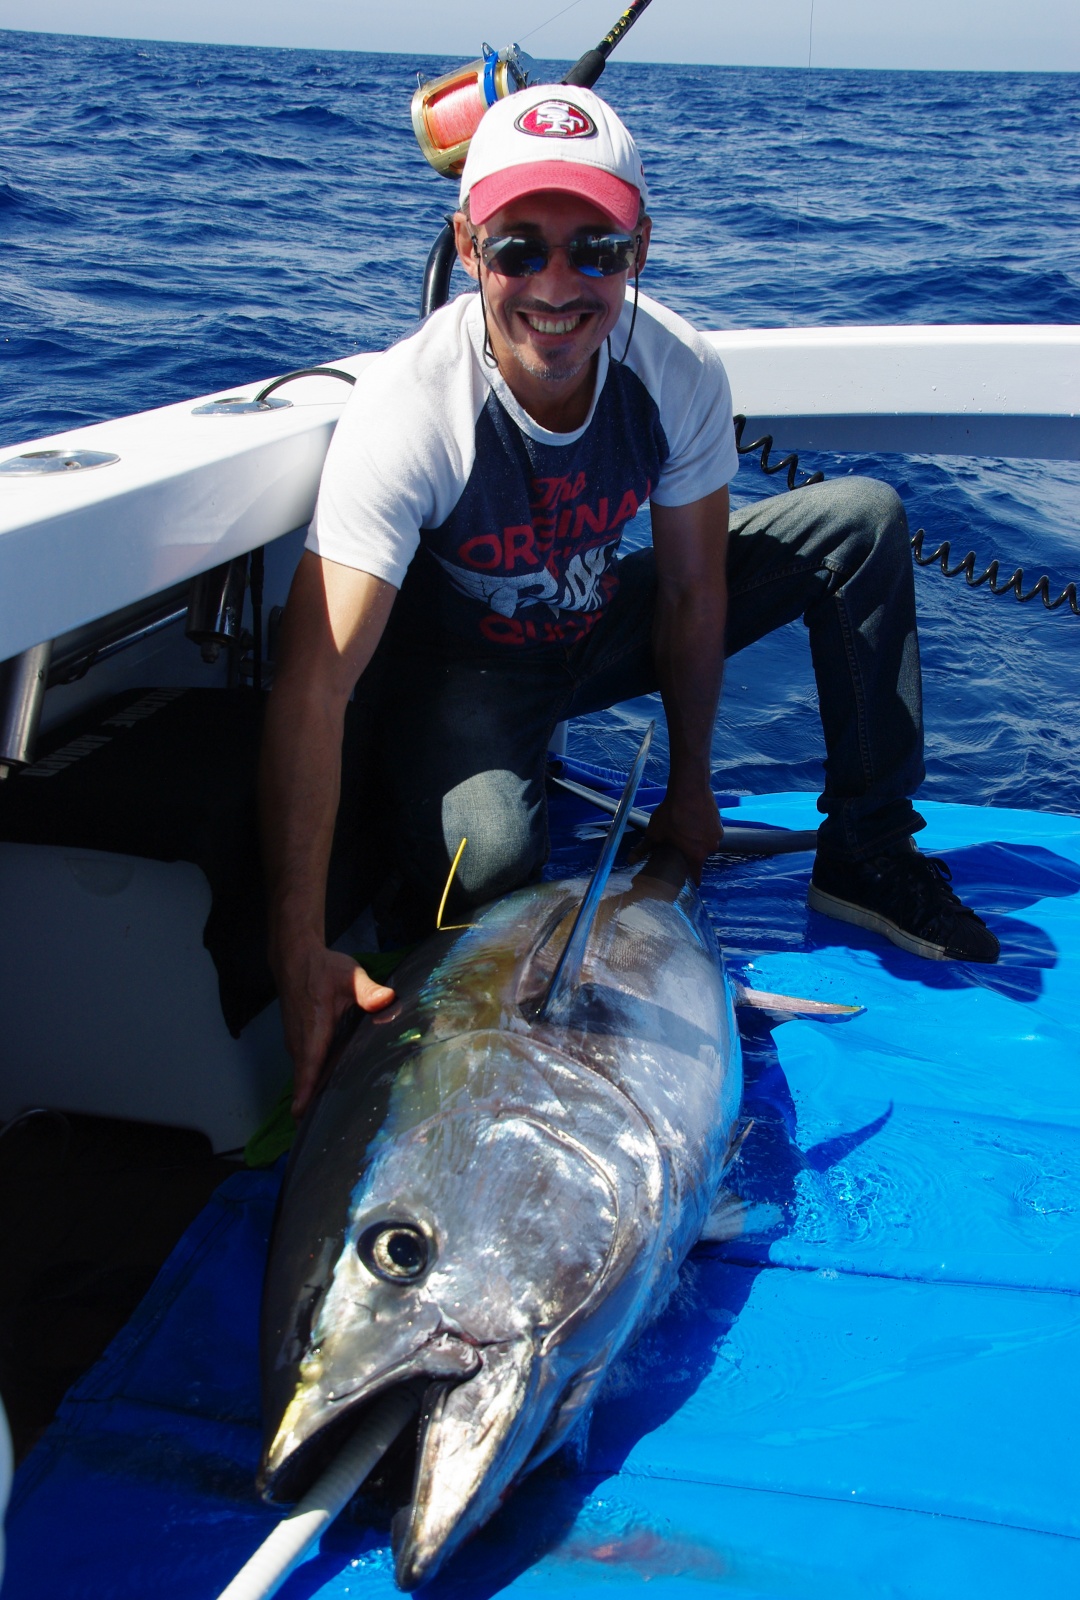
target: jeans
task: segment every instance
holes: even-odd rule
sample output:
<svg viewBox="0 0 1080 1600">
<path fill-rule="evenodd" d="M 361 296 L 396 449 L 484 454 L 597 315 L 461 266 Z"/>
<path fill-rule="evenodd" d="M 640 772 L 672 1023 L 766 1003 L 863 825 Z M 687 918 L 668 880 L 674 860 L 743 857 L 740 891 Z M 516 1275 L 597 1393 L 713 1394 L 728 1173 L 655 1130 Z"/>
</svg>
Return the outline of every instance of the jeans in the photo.
<svg viewBox="0 0 1080 1600">
<path fill-rule="evenodd" d="M 398 628 L 375 661 L 369 691 L 378 695 L 377 753 L 394 853 L 413 897 L 412 925 L 430 924 L 461 837 L 469 842 L 456 876 L 451 909 L 455 915 L 536 877 L 549 852 L 544 778 L 549 740 L 557 722 L 655 691 L 660 687 L 651 647 L 656 587 L 653 551 L 647 548 L 620 560 L 620 587 L 602 619 L 584 639 L 565 648 L 504 660 L 430 652 L 412 638 L 404 649 Z M 819 849 L 856 860 L 874 854 L 924 825 L 908 798 L 924 778 L 920 673 L 912 570 L 905 514 L 895 491 L 876 480 L 850 477 L 778 495 L 732 514 L 728 563 L 729 603 L 725 653 L 729 657 L 775 628 L 801 616 L 808 628 L 826 750 Z"/>
</svg>

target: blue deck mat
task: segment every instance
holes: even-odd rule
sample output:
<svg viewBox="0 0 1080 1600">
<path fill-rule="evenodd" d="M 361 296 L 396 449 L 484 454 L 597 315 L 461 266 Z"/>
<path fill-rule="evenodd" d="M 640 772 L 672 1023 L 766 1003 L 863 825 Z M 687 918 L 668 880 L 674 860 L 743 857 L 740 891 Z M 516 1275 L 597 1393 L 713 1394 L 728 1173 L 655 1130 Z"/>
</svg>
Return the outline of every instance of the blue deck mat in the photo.
<svg viewBox="0 0 1080 1600">
<path fill-rule="evenodd" d="M 866 1013 L 845 1024 L 744 1022 L 748 1111 L 756 1120 L 741 1161 L 739 1189 L 770 1207 L 768 1231 L 692 1255 L 675 1301 L 610 1377 L 581 1460 L 542 1468 L 424 1592 L 468 1600 L 504 1593 L 630 1595 L 693 1597 L 707 1587 L 749 1600 L 1046 1595 L 1080 1592 L 1080 1164 L 1080 818 L 930 805 L 921 844 L 947 858 L 959 891 L 985 911 L 1004 948 L 996 968 L 918 961 L 876 937 L 807 912 L 805 855 L 711 868 L 705 895 L 736 974 L 754 987 L 863 1004 Z M 257 1321 L 261 1268 L 280 1173 L 244 1173 L 227 1181 L 178 1245 L 134 1319 L 71 1394 L 15 1481 L 5 1600 L 212 1600 L 276 1520 L 252 1491 L 258 1451 Z M 280 1592 L 285 1600 L 393 1595 L 387 1525 L 359 1502 Z M 561 797 L 552 807 L 558 841 L 552 872 L 583 870 L 604 822 Z M 814 827 L 813 799 L 800 795 L 726 801 L 725 814 L 779 826 Z M 577 775 L 611 788 L 596 768 Z"/>
</svg>

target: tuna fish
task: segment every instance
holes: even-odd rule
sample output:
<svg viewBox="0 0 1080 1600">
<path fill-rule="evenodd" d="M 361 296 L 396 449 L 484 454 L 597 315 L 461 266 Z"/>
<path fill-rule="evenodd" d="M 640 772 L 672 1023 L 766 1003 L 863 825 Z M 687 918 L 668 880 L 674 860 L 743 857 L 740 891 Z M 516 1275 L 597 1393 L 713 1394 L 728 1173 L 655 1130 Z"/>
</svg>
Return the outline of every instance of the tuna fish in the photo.
<svg viewBox="0 0 1080 1600">
<path fill-rule="evenodd" d="M 422 1393 L 412 1496 L 393 1523 L 397 1581 L 406 1590 L 430 1578 L 460 1542 L 490 1516 L 513 1481 L 553 1453 L 586 1415 L 612 1361 L 662 1306 L 714 1207 L 736 1139 L 743 1071 L 730 987 L 700 899 L 674 852 L 658 851 L 634 873 L 608 874 L 622 828 L 617 818 L 594 878 L 529 886 L 486 908 L 469 928 L 435 935 L 397 969 L 393 1007 L 362 1020 L 300 1132 L 276 1222 L 264 1297 L 263 1378 L 266 1442 L 259 1483 L 268 1499 L 291 1500 L 303 1491 L 376 1397 L 404 1384 Z"/>
</svg>

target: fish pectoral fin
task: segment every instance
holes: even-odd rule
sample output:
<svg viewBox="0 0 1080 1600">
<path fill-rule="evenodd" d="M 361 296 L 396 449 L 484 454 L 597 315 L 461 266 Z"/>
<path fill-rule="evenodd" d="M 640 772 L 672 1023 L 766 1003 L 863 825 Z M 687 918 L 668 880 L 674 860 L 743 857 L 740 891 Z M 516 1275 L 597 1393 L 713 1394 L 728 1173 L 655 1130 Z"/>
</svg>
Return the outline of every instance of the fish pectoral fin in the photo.
<svg viewBox="0 0 1080 1600">
<path fill-rule="evenodd" d="M 701 1232 L 699 1242 L 721 1243 L 749 1234 L 766 1232 L 777 1226 L 783 1217 L 779 1207 L 768 1203 L 748 1202 L 731 1191 L 721 1190 Z"/>
<path fill-rule="evenodd" d="M 732 984 L 735 1004 L 759 1010 L 779 1022 L 798 1019 L 807 1019 L 829 1021 L 846 1020 L 859 1015 L 866 1011 L 864 1006 L 833 1003 L 757 990 L 736 982 Z"/>
<path fill-rule="evenodd" d="M 733 1131 L 725 1155 L 722 1168 L 722 1174 L 726 1172 L 739 1156 L 743 1146 L 756 1123 L 756 1119 L 751 1118 L 739 1129 Z"/>
<path fill-rule="evenodd" d="M 412 1505 L 393 1524 L 397 1584 L 408 1591 L 429 1579 L 458 1544 L 493 1512 L 503 1492 L 522 1467 L 546 1418 L 532 1415 L 529 1404 L 537 1384 L 539 1362 L 531 1339 L 517 1339 L 505 1345 L 484 1347 L 481 1370 L 465 1382 L 431 1389 L 422 1428 Z"/>
</svg>

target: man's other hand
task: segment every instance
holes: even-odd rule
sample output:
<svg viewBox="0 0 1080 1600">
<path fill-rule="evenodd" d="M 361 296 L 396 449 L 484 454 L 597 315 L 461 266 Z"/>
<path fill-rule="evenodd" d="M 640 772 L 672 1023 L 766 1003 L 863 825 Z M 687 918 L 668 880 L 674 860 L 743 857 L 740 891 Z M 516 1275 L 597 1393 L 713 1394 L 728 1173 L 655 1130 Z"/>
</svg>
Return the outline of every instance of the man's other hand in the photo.
<svg viewBox="0 0 1080 1600">
<path fill-rule="evenodd" d="M 686 860 L 695 883 L 700 883 L 703 867 L 706 859 L 720 849 L 723 832 L 719 811 L 710 786 L 696 784 L 693 789 L 676 791 L 671 787 L 659 806 L 654 810 L 642 841 L 632 853 L 632 859 L 637 860 L 646 856 L 651 849 L 661 844 L 669 844 L 677 848 Z"/>
<path fill-rule="evenodd" d="M 299 958 L 295 956 L 288 964 L 286 980 L 281 984 L 281 1010 L 286 1044 L 295 1064 L 295 1092 L 291 1110 L 297 1120 L 302 1115 L 318 1088 L 335 1027 L 352 1004 L 369 1013 L 383 1010 L 394 998 L 394 989 L 377 983 L 349 956 L 315 946 Z"/>
</svg>

